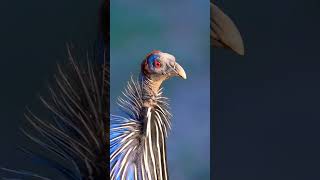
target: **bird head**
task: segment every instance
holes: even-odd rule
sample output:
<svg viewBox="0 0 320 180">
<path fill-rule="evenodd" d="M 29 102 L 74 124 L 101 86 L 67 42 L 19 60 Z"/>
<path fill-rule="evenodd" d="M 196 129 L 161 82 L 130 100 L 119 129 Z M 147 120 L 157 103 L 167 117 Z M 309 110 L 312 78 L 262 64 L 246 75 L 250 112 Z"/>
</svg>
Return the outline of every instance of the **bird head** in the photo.
<svg viewBox="0 0 320 180">
<path fill-rule="evenodd" d="M 173 55 L 159 51 L 160 50 L 154 50 L 146 56 L 141 65 L 141 71 L 143 75 L 147 77 L 155 84 L 156 88 L 157 89 L 158 89 L 163 81 L 176 76 L 186 79 L 186 74 L 183 68 L 177 63 L 175 58 Z"/>
</svg>

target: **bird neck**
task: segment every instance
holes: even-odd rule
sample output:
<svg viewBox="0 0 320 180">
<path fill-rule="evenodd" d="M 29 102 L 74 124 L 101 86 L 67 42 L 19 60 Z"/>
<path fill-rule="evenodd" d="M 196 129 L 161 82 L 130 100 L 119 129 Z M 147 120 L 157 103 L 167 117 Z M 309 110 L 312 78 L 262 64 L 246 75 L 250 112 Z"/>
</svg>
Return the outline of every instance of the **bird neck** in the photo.
<svg viewBox="0 0 320 180">
<path fill-rule="evenodd" d="M 139 179 L 144 179 L 144 175 L 147 179 L 162 180 L 168 180 L 168 173 L 166 149 L 166 140 L 170 126 L 170 118 L 171 114 L 167 111 L 168 107 L 164 101 L 165 97 L 162 97 L 161 87 L 162 81 L 155 81 L 146 76 L 141 76 L 142 90 L 142 96 L 143 106 L 141 110 L 142 124 L 142 144 L 141 149 L 142 156 L 140 157 L 141 163 L 139 169 L 142 170 L 140 175 L 138 175 Z"/>
<path fill-rule="evenodd" d="M 160 79 L 156 80 L 154 80 L 148 77 L 143 74 L 140 75 L 140 80 L 142 84 L 143 90 L 143 96 L 147 97 L 148 98 L 157 97 L 161 90 L 161 85 L 164 80 Z"/>
</svg>

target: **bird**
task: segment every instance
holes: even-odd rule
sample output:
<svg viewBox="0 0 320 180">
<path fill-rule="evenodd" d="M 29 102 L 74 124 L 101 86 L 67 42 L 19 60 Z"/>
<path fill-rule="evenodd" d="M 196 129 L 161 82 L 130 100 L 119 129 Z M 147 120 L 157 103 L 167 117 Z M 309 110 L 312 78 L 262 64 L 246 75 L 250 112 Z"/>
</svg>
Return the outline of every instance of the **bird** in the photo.
<svg viewBox="0 0 320 180">
<path fill-rule="evenodd" d="M 238 29 L 234 23 L 221 9 L 211 2 L 210 5 L 211 10 L 210 25 L 211 30 L 210 33 L 211 41 L 211 45 L 215 48 L 225 48 L 233 50 L 235 52 L 240 55 L 244 55 L 245 54 L 245 50 L 243 40 L 241 35 Z"/>
<path fill-rule="evenodd" d="M 164 81 L 176 76 L 186 80 L 187 77 L 185 71 L 176 61 L 175 57 L 168 53 L 162 52 L 158 50 L 154 50 L 148 54 L 142 61 L 140 74 L 137 79 L 132 78 L 128 82 L 126 87 L 123 93 L 123 97 L 118 98 L 118 104 L 126 116 L 112 115 L 110 117 L 111 124 L 110 133 L 110 179 L 113 180 L 119 179 L 126 180 L 131 178 L 135 180 L 167 180 L 169 177 L 168 173 L 166 145 L 167 138 L 171 127 L 171 120 L 172 116 L 169 109 L 168 98 L 163 95 L 162 84 Z"/>
</svg>

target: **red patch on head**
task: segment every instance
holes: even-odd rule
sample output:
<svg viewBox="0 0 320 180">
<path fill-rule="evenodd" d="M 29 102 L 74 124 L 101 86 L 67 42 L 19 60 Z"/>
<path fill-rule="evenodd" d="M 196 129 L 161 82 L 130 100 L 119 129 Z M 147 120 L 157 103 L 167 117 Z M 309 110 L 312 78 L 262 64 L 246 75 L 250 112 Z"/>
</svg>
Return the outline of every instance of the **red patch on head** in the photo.
<svg viewBox="0 0 320 180">
<path fill-rule="evenodd" d="M 161 67 L 161 63 L 157 60 L 155 62 L 154 60 L 154 65 L 156 68 L 160 68 Z"/>
</svg>

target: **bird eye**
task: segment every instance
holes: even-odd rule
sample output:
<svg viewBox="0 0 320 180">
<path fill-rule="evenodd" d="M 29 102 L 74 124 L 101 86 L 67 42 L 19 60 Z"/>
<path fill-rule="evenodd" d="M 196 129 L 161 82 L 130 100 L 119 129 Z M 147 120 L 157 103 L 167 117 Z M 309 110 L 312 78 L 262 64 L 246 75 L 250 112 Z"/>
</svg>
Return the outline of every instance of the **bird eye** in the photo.
<svg viewBox="0 0 320 180">
<path fill-rule="evenodd" d="M 160 61 L 156 60 L 154 61 L 154 65 L 156 68 L 160 68 L 161 66 L 161 65 Z"/>
</svg>

